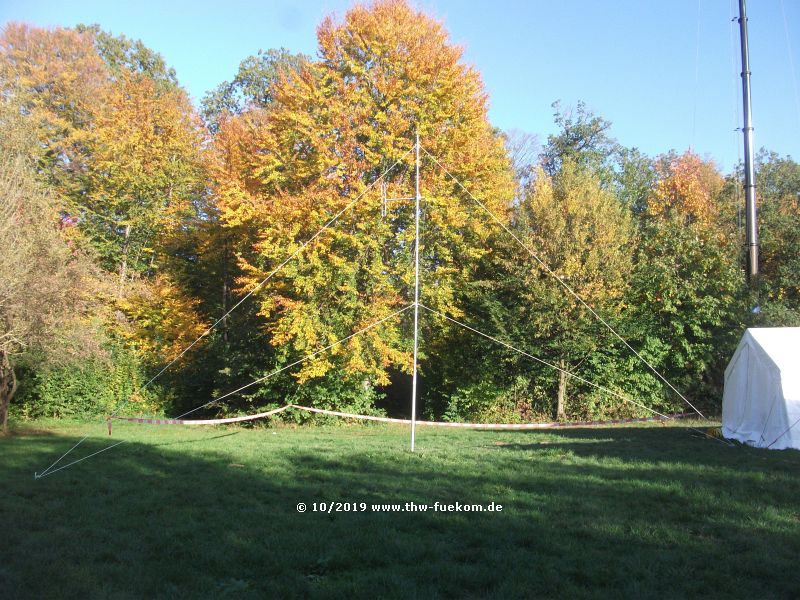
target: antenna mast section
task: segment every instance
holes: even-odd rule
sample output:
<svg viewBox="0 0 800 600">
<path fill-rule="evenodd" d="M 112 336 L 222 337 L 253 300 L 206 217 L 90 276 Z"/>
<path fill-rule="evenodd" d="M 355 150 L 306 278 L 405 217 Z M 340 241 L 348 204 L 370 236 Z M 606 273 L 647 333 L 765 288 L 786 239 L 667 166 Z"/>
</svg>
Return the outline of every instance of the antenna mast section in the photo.
<svg viewBox="0 0 800 600">
<path fill-rule="evenodd" d="M 414 326 L 413 359 L 412 392 L 411 421 L 411 451 L 414 452 L 415 448 L 416 415 L 417 401 L 417 382 L 418 360 L 418 332 L 419 310 L 419 231 L 420 209 L 420 193 L 419 170 L 420 164 L 419 160 L 420 152 L 419 134 L 417 130 L 415 149 L 416 154 L 415 171 L 415 183 L 416 187 L 415 198 L 415 248 L 414 255 L 415 277 L 414 300 Z"/>
<path fill-rule="evenodd" d="M 746 271 L 748 281 L 751 285 L 755 285 L 759 272 L 759 252 L 758 229 L 755 187 L 755 177 L 753 161 L 753 135 L 751 97 L 747 19 L 746 15 L 745 0 L 739 0 L 740 14 L 739 18 L 742 61 L 742 74 L 744 121 L 743 131 L 744 137 L 744 154 L 745 158 L 744 185 L 746 209 L 746 239 L 747 261 Z"/>
</svg>

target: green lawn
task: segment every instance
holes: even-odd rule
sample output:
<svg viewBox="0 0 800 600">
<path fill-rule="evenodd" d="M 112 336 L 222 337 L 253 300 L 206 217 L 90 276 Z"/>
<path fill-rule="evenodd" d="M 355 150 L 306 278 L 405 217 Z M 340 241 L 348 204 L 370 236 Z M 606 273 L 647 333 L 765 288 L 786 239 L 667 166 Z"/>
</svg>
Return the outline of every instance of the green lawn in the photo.
<svg viewBox="0 0 800 600">
<path fill-rule="evenodd" d="M 213 429 L 116 425 L 113 440 L 129 440 L 108 452 L 39 480 L 33 478 L 86 432 L 94 435 L 73 456 L 83 456 L 109 443 L 100 425 L 41 424 L 17 427 L 13 435 L 0 439 L 1 531 L 0 596 L 7 598 L 615 598 L 736 598 L 759 599 L 800 598 L 800 452 L 759 450 L 697 437 L 682 426 L 641 426 L 533 432 L 491 432 L 418 429 L 418 453 L 409 453 L 407 428 L 378 425 L 303 428 Z M 503 512 L 346 512 L 329 514 L 311 511 L 313 502 L 500 504 Z M 309 512 L 297 513 L 299 502 L 307 503 Z"/>
</svg>

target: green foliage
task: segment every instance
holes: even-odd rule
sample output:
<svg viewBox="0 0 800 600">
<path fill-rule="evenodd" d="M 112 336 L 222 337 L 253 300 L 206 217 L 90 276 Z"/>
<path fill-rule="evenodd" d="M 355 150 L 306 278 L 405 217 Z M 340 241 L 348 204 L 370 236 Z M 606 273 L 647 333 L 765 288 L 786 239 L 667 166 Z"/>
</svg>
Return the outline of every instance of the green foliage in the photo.
<svg viewBox="0 0 800 600">
<path fill-rule="evenodd" d="M 157 386 L 141 392 L 136 392 L 146 379 L 142 365 L 134 353 L 118 345 L 112 348 L 107 359 L 96 358 L 46 366 L 41 365 L 40 357 L 34 354 L 22 358 L 20 368 L 21 383 L 12 413 L 17 418 L 76 417 L 85 418 L 106 416 L 122 403 L 129 400 L 122 414 L 157 414 L 166 403 L 163 391 Z"/>
<path fill-rule="evenodd" d="M 324 376 L 310 381 L 302 385 L 295 384 L 287 390 L 286 399 L 283 403 L 292 403 L 326 409 L 358 414 L 377 415 L 384 415 L 383 411 L 375 410 L 375 404 L 379 397 L 379 393 L 368 380 L 351 376 L 343 377 L 335 373 L 329 373 Z M 308 419 L 307 413 L 299 418 L 303 421 Z M 341 422 L 338 418 L 334 422 Z"/>
<path fill-rule="evenodd" d="M 635 339 L 639 340 L 647 358 L 677 387 L 700 396 L 705 402 L 714 404 L 718 411 L 721 394 L 721 372 L 730 357 L 743 330 L 744 304 L 744 285 L 741 267 L 737 262 L 738 256 L 725 241 L 697 226 L 688 226 L 678 218 L 648 222 L 644 227 L 644 234 L 637 252 L 636 267 L 632 277 L 625 320 Z"/>
<path fill-rule="evenodd" d="M 761 296 L 765 304 L 771 305 L 764 312 L 771 314 L 770 322 L 777 324 L 787 324 L 798 321 L 789 315 L 800 311 L 800 166 L 788 157 L 782 158 L 775 154 L 761 151 L 757 160 L 757 186 L 759 206 L 759 224 L 761 255 Z M 778 318 L 778 310 L 785 314 L 786 318 Z"/>
<path fill-rule="evenodd" d="M 175 91 L 180 87 L 174 68 L 168 67 L 162 55 L 145 46 L 141 40 L 132 40 L 123 35 L 115 36 L 109 32 L 102 30 L 98 24 L 86 25 L 79 24 L 74 28 L 78 33 L 91 35 L 97 52 L 112 73 L 118 77 L 125 73 L 135 73 L 143 75 L 154 82 L 161 91 Z"/>
<path fill-rule="evenodd" d="M 760 303 L 755 313 L 751 312 L 749 325 L 755 327 L 800 327 L 800 309 L 795 308 L 785 301 L 768 301 Z"/>
<path fill-rule="evenodd" d="M 550 135 L 541 155 L 541 166 L 549 176 L 555 176 L 561 169 L 565 161 L 571 162 L 580 168 L 596 175 L 604 186 L 610 184 L 613 179 L 613 159 L 619 151 L 619 145 L 609 134 L 611 123 L 600 116 L 591 112 L 582 101 L 573 109 L 563 109 L 559 100 L 552 104 L 555 124 L 561 130 L 556 134 Z"/>
<path fill-rule="evenodd" d="M 647 208 L 647 201 L 656 184 L 657 176 L 653 159 L 643 153 L 636 148 L 620 148 L 619 153 L 614 185 L 615 193 L 624 206 L 628 207 L 634 214 L 642 214 Z"/>
<path fill-rule="evenodd" d="M 449 397 L 447 406 L 442 416 L 442 420 L 456 422 L 470 421 L 477 422 L 498 422 L 497 419 L 517 421 L 519 416 L 506 394 L 496 386 L 494 382 L 489 380 L 463 382 Z"/>
<path fill-rule="evenodd" d="M 618 397 L 581 382 L 572 382 L 571 408 L 579 419 L 609 419 L 643 417 L 652 417 L 655 411 L 666 414 L 691 411 L 683 401 L 673 395 L 668 394 L 662 381 L 654 374 L 641 361 L 619 342 L 615 342 L 607 335 L 608 346 L 597 352 L 592 353 L 580 367 L 577 374 L 596 384 L 617 392 L 630 401 L 623 401 Z M 640 346 L 637 351 L 650 361 L 656 352 L 651 346 L 658 345 L 658 340 L 651 338 L 638 339 L 632 338 Z"/>
<path fill-rule="evenodd" d="M 274 87 L 280 78 L 288 77 L 292 71 L 297 71 L 311 59 L 302 54 L 293 54 L 285 48 L 259 51 L 257 55 L 250 56 L 241 61 L 237 74 L 232 81 L 225 81 L 212 90 L 206 93 L 201 103 L 201 114 L 208 128 L 213 132 L 218 132 L 220 119 L 226 114 L 237 115 L 252 107 L 266 107 L 273 101 Z"/>
</svg>

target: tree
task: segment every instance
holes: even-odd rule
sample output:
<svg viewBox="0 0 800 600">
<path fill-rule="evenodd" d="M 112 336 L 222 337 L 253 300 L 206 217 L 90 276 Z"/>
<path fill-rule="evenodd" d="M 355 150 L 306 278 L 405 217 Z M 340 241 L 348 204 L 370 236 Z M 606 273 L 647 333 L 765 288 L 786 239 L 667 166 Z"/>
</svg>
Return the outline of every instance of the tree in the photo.
<svg viewBox="0 0 800 600">
<path fill-rule="evenodd" d="M 112 77 L 119 77 L 124 75 L 137 74 L 151 80 L 160 92 L 174 92 L 180 89 L 175 70 L 167 65 L 162 55 L 145 46 L 141 40 L 131 40 L 123 35 L 115 36 L 101 29 L 98 24 L 91 25 L 78 25 L 75 29 L 79 34 L 88 35 L 93 42 L 96 52 L 105 64 Z"/>
<path fill-rule="evenodd" d="M 59 217 L 52 196 L 37 183 L 33 166 L 23 156 L 5 155 L 0 161 L 0 281 L 0 422 L 6 431 L 9 406 L 17 390 L 17 378 L 15 372 L 15 356 L 23 351 L 40 350 L 44 355 L 57 360 L 62 353 L 85 353 L 91 351 L 93 339 L 79 335 L 80 319 L 89 303 L 86 266 L 59 232 Z"/>
<path fill-rule="evenodd" d="M 757 320 L 762 324 L 800 326 L 800 166 L 789 157 L 782 157 L 762 150 L 757 157 L 757 193 L 759 204 L 760 260 L 761 314 Z"/>
<path fill-rule="evenodd" d="M 572 371 L 602 346 L 606 333 L 593 315 L 552 277 L 560 279 L 607 320 L 613 321 L 621 314 L 622 302 L 632 265 L 631 259 L 635 236 L 632 218 L 611 191 L 602 188 L 599 180 L 588 170 L 567 159 L 561 163 L 560 170 L 552 177 L 540 171 L 518 209 L 516 221 L 520 237 L 553 273 L 549 273 L 527 254 L 516 260 L 510 272 L 510 281 L 521 287 L 513 295 L 521 300 L 515 320 L 526 325 L 516 333 L 527 346 L 541 349 L 563 370 Z M 561 419 L 567 412 L 567 376 L 562 370 L 559 374 L 556 414 Z"/>
<path fill-rule="evenodd" d="M 561 129 L 556 135 L 549 135 L 541 156 L 541 166 L 548 175 L 553 176 L 557 174 L 565 161 L 570 161 L 579 167 L 595 174 L 604 187 L 612 182 L 614 174 L 614 159 L 619 150 L 618 144 L 609 134 L 611 123 L 590 111 L 582 101 L 573 109 L 562 109 L 560 100 L 553 103 L 555 125 Z"/>
<path fill-rule="evenodd" d="M 106 79 L 105 65 L 95 51 L 92 37 L 69 29 L 59 28 L 47 30 L 11 22 L 4 29 L 0 38 L 0 88 L 6 101 L 11 103 L 29 120 L 36 125 L 37 136 L 45 151 L 41 158 L 41 165 L 58 196 L 78 195 L 82 188 L 82 175 L 85 171 L 87 158 L 86 139 L 93 116 L 93 110 Z"/>
<path fill-rule="evenodd" d="M 660 157 L 657 162 L 658 179 L 648 199 L 647 211 L 642 214 L 640 226 L 641 234 L 628 299 L 630 320 L 638 330 L 636 337 L 643 355 L 680 388 L 699 395 L 712 407 L 721 382 L 721 372 L 738 340 L 744 314 L 743 275 L 739 260 L 738 234 L 723 208 L 729 206 L 722 177 L 713 164 L 688 152 L 680 156 L 672 154 Z M 681 406 L 663 397 L 664 408 Z"/>
<path fill-rule="evenodd" d="M 130 272 L 154 272 L 158 255 L 158 244 L 183 224 L 183 218 L 192 212 L 192 198 L 200 190 L 200 133 L 188 100 L 182 90 L 159 91 L 154 81 L 142 75 L 123 73 L 104 89 L 103 101 L 94 107 L 94 125 L 89 141 L 90 156 L 87 162 L 86 190 L 76 205 L 83 227 L 108 270 L 117 270 L 121 287 Z"/>
<path fill-rule="evenodd" d="M 614 187 L 617 198 L 636 215 L 640 215 L 646 211 L 651 193 L 657 182 L 656 164 L 653 160 L 636 148 L 628 148 L 620 147 L 618 153 L 618 161 Z"/>
<path fill-rule="evenodd" d="M 237 74 L 230 82 L 226 81 L 218 85 L 214 90 L 207 92 L 201 103 L 201 113 L 206 124 L 212 132 L 216 133 L 219 128 L 220 119 L 225 115 L 239 115 L 250 107 L 267 107 L 273 100 L 273 89 L 278 80 L 299 69 L 311 59 L 303 54 L 293 54 L 282 48 L 262 51 L 241 61 Z"/>
<path fill-rule="evenodd" d="M 177 85 L 174 72 L 167 68 L 162 57 L 139 42 L 112 36 L 96 26 L 48 30 L 11 23 L 0 38 L 0 76 L 7 99 L 34 124 L 46 152 L 41 160 L 64 211 L 78 218 L 78 226 L 87 244 L 100 254 L 107 269 L 117 270 L 124 281 L 131 255 L 137 260 L 134 269 L 142 270 L 152 263 L 154 231 L 161 230 L 187 207 L 200 182 L 198 154 L 201 136 L 187 96 Z"/>
<path fill-rule="evenodd" d="M 413 191 L 413 164 L 407 156 L 417 130 L 428 150 L 504 219 L 514 191 L 513 178 L 501 139 L 489 125 L 486 115 L 486 100 L 478 74 L 460 63 L 461 50 L 449 44 L 443 26 L 399 1 L 384 1 L 351 9 L 340 23 L 328 17 L 318 29 L 320 59 L 278 79 L 268 108 L 255 108 L 221 125 L 219 142 L 227 144 L 217 188 L 221 218 L 231 226 L 258 224 L 257 258 L 243 262 L 245 289 L 250 289 L 344 206 L 372 185 L 385 169 L 406 155 L 388 176 L 388 198 L 406 197 Z M 281 360 L 307 353 L 374 322 L 409 303 L 412 297 L 413 212 L 410 202 L 390 199 L 384 216 L 377 184 L 365 198 L 280 272 L 271 283 L 270 295 L 260 296 L 260 310 Z M 436 165 L 427 161 L 422 184 L 426 205 L 422 263 L 427 291 L 424 301 L 442 312 L 459 313 L 458 282 L 470 279 L 475 258 L 487 251 L 481 247 L 490 229 L 473 204 Z M 298 381 L 320 380 L 335 367 L 367 388 L 388 383 L 388 369 L 409 369 L 408 344 L 398 323 L 390 321 L 298 370 Z"/>
<path fill-rule="evenodd" d="M 658 162 L 656 168 L 658 176 L 654 191 L 649 198 L 648 207 L 649 213 L 658 218 L 668 219 L 671 213 L 686 224 L 697 222 L 704 231 L 721 222 L 720 205 L 720 196 L 724 186 L 724 180 L 713 163 L 702 159 L 690 150 L 680 156 L 668 155 L 661 158 Z"/>
<path fill-rule="evenodd" d="M 194 311 L 195 303 L 178 284 L 178 277 L 170 272 L 176 261 L 168 255 L 178 239 L 203 219 L 196 202 L 203 190 L 201 161 L 202 129 L 187 97 L 161 56 L 137 41 L 112 36 L 96 26 L 49 30 L 10 24 L 0 39 L 0 79 L 9 123 L 21 120 L 30 125 L 42 150 L 31 153 L 38 158 L 37 172 L 48 185 L 52 206 L 69 226 L 61 230 L 76 256 L 91 255 L 107 272 L 117 272 L 116 293 L 102 295 L 105 311 L 115 311 L 115 318 L 105 320 L 105 331 L 97 333 L 99 342 L 107 335 L 116 340 L 127 339 L 144 364 L 155 364 L 156 358 L 146 352 L 168 351 L 198 329 L 201 318 Z M 128 288 L 126 284 L 138 276 L 139 280 Z"/>
</svg>

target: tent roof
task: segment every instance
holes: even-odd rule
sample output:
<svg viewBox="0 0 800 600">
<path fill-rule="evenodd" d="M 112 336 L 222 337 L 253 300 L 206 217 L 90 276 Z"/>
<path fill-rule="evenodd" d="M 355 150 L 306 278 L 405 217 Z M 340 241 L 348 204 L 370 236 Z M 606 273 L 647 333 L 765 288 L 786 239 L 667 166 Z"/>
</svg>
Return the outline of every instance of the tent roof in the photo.
<svg viewBox="0 0 800 600">
<path fill-rule="evenodd" d="M 793 374 L 800 366 L 800 327 L 776 327 L 772 328 L 748 328 L 743 339 L 751 338 L 763 350 L 762 357 L 775 365 L 784 374 Z"/>
<path fill-rule="evenodd" d="M 783 395 L 787 401 L 800 402 L 800 327 L 775 327 L 771 328 L 751 328 L 746 331 L 740 343 L 740 347 L 745 343 L 755 352 L 759 361 L 766 366 L 771 365 L 779 372 L 779 384 Z M 732 368 L 733 360 L 728 368 Z"/>
</svg>

